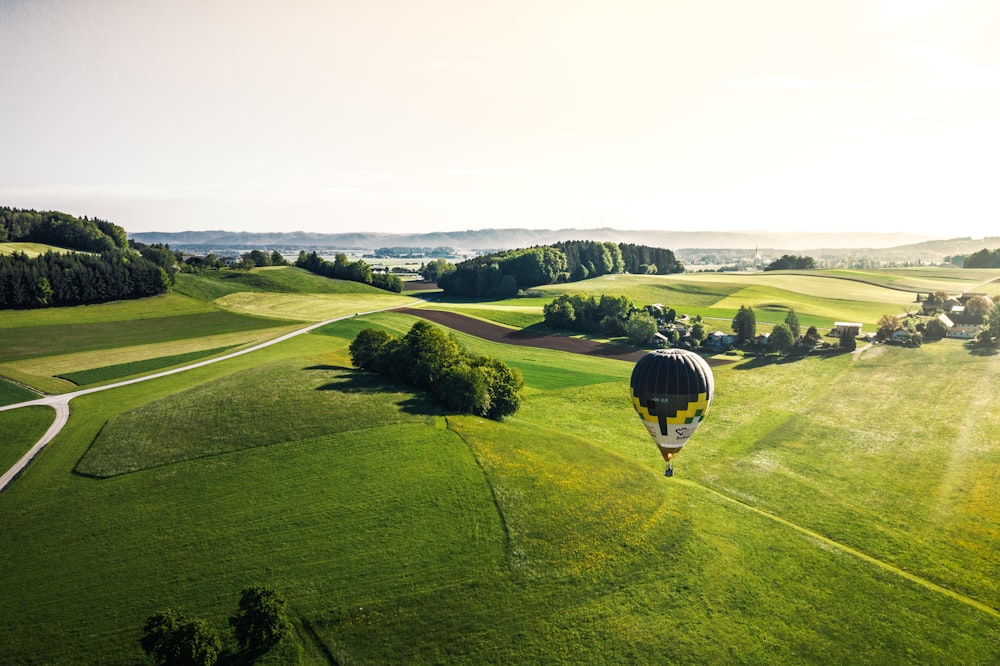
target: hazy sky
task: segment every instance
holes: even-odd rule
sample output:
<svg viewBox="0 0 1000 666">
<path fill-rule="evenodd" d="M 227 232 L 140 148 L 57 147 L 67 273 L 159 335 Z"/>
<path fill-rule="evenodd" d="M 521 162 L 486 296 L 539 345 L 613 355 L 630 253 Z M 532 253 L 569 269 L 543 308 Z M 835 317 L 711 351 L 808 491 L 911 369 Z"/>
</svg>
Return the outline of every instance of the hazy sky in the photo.
<svg viewBox="0 0 1000 666">
<path fill-rule="evenodd" d="M 132 232 L 186 230 L 434 231 L 494 227 L 846 231 L 907 231 L 950 237 L 1000 235 L 1000 3 L 995 0 L 617 0 L 457 0 L 256 1 L 252 0 L 0 0 L 0 204 L 108 218 Z"/>
</svg>

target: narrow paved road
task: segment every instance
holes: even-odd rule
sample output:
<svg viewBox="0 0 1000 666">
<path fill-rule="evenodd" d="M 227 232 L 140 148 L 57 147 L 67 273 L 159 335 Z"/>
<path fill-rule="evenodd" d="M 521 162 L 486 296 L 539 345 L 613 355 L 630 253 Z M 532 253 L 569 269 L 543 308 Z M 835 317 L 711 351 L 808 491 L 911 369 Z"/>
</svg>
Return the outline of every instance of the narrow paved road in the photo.
<svg viewBox="0 0 1000 666">
<path fill-rule="evenodd" d="M 195 369 L 253 352 L 290 339 L 334 322 L 360 315 L 395 309 L 400 306 L 396 306 L 328 319 L 302 328 L 245 349 L 177 368 L 111 384 L 80 390 L 58 395 L 47 396 L 37 399 L 0 407 L 0 411 L 4 411 L 31 406 L 52 406 L 56 412 L 55 420 L 40 440 L 13 466 L 0 477 L 0 492 L 4 489 L 28 464 L 61 430 L 68 420 L 70 411 L 69 404 L 72 399 L 80 396 L 130 385 Z"/>
</svg>

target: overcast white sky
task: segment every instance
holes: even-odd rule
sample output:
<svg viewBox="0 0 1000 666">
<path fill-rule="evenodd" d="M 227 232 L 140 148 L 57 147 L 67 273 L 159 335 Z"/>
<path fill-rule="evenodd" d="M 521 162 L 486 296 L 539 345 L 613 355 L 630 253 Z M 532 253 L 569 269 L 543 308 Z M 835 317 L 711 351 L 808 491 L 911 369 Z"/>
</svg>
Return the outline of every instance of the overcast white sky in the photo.
<svg viewBox="0 0 1000 666">
<path fill-rule="evenodd" d="M 644 0 L 454 0 L 274 0 L 0 0 L 0 204 L 108 218 L 132 232 L 189 230 L 436 231 L 494 227 L 842 231 L 904 231 L 949 237 L 1000 235 L 1000 3 L 995 0 Z"/>
</svg>

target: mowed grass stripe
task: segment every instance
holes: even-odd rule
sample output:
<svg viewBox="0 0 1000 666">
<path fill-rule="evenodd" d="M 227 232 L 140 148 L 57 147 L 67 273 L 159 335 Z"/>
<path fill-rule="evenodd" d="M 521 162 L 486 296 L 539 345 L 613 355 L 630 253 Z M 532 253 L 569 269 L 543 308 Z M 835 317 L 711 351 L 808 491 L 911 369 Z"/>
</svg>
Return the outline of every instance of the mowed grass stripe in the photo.
<svg viewBox="0 0 1000 666">
<path fill-rule="evenodd" d="M 295 293 L 284 294 L 255 292 L 236 292 L 217 299 L 214 303 L 223 309 L 247 315 L 297 321 L 320 321 L 350 314 L 392 307 L 399 307 L 417 302 L 413 298 L 391 294 L 383 290 L 375 290 L 380 293 L 299 294 Z"/>
<path fill-rule="evenodd" d="M 57 377 L 71 382 L 78 386 L 84 386 L 144 373 L 216 355 L 233 348 L 238 345 L 230 345 L 216 348 L 116 364 L 61 375 Z"/>
<path fill-rule="evenodd" d="M 5 362 L 75 352 L 117 348 L 117 347 L 173 341 L 219 334 L 268 328 L 281 325 L 274 320 L 227 312 L 212 312 L 138 320 L 0 329 L 0 362 Z"/>
<path fill-rule="evenodd" d="M 8 405 L 35 399 L 39 397 L 38 394 L 12 382 L 0 378 L 0 405 Z"/>
</svg>

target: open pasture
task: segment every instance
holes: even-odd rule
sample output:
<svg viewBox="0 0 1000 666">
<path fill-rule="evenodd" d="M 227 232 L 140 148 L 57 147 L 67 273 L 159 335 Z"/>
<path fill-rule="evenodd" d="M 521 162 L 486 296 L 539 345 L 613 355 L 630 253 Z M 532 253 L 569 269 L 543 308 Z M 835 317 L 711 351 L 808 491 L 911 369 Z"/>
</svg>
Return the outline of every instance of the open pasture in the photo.
<svg viewBox="0 0 1000 666">
<path fill-rule="evenodd" d="M 243 292 L 293 293 L 308 294 L 384 294 L 384 291 L 371 286 L 355 282 L 326 278 L 293 266 L 260 267 L 249 271 L 237 270 L 204 271 L 198 275 L 188 274 L 178 274 L 176 291 L 203 301 L 211 301 L 232 293 Z"/>
<path fill-rule="evenodd" d="M 630 363 L 492 343 L 457 334 L 462 344 L 519 367 L 527 382 L 522 410 L 502 423 L 448 414 L 421 395 L 350 369 L 347 346 L 359 330 L 372 325 L 404 334 L 415 319 L 395 312 L 349 318 L 265 350 L 186 373 L 76 399 L 68 428 L 0 498 L 0 519 L 15 538 L 0 541 L 0 558 L 15 575 L 0 599 L 0 641 L 12 663 L 60 663 L 84 653 L 103 664 L 131 664 L 141 659 L 136 640 L 145 616 L 164 605 L 206 618 L 222 630 L 240 586 L 264 580 L 288 598 L 297 630 L 275 659 L 286 663 L 388 663 L 994 663 L 1000 659 L 1000 616 L 963 600 L 1000 608 L 996 476 L 1000 472 L 999 355 L 975 355 L 961 342 L 948 340 L 914 349 L 873 346 L 853 362 L 850 354 L 796 360 L 748 359 L 715 368 L 717 394 L 708 419 L 677 461 L 678 477 L 663 479 L 663 463 L 627 400 Z M 953 591 L 951 595 L 919 583 L 920 578 Z M 880 560 L 880 567 L 837 544 Z"/>
<path fill-rule="evenodd" d="M 388 307 L 398 307 L 415 303 L 415 299 L 404 296 L 394 295 L 379 289 L 379 293 L 361 294 L 287 294 L 244 292 L 232 293 L 213 302 L 223 309 L 249 316 L 312 322 Z"/>
<path fill-rule="evenodd" d="M 213 306 L 177 293 L 168 293 L 161 295 L 135 300 L 56 308 L 43 308 L 27 310 L 3 310 L 0 316 L 0 330 L 16 328 L 24 328 L 86 324 L 98 324 L 145 319 L 158 319 L 193 314 L 202 314 L 217 311 Z"/>
<path fill-rule="evenodd" d="M 71 382 L 59 378 L 65 375 L 118 365 L 148 363 L 167 357 L 201 353 L 223 347 L 247 346 L 263 342 L 298 327 L 287 325 L 212 335 L 198 336 L 199 330 L 190 330 L 188 334 L 197 337 L 182 338 L 170 341 L 141 344 L 29 358 L 0 364 L 0 375 L 9 377 L 48 393 L 63 393 L 75 389 Z"/>
<path fill-rule="evenodd" d="M 992 269 L 963 269 L 952 267 L 919 266 L 871 270 L 853 269 L 825 269 L 817 271 L 783 271 L 779 273 L 809 275 L 817 273 L 891 288 L 927 294 L 941 289 L 954 296 L 966 291 L 981 291 L 980 285 L 997 277 L 997 271 Z"/>
<path fill-rule="evenodd" d="M 125 346 L 169 342 L 196 337 L 202 337 L 226 333 L 254 331 L 279 326 L 274 320 L 221 311 L 187 315 L 97 323 L 69 324 L 0 329 L 0 363 L 83 351 L 110 350 Z"/>
<path fill-rule="evenodd" d="M 821 329 L 830 327 L 834 321 L 861 321 L 873 326 L 883 313 L 897 314 L 917 308 L 915 293 L 842 277 L 824 277 L 811 273 L 807 275 L 783 273 L 695 273 L 664 276 L 611 275 L 576 283 L 551 285 L 533 290 L 556 296 L 562 293 L 574 293 L 626 295 L 639 305 L 661 303 L 677 310 L 678 314 L 700 315 L 704 317 L 730 319 L 742 304 L 754 308 L 758 322 L 781 323 L 790 308 L 794 308 L 802 326 L 814 325 Z"/>
</svg>

